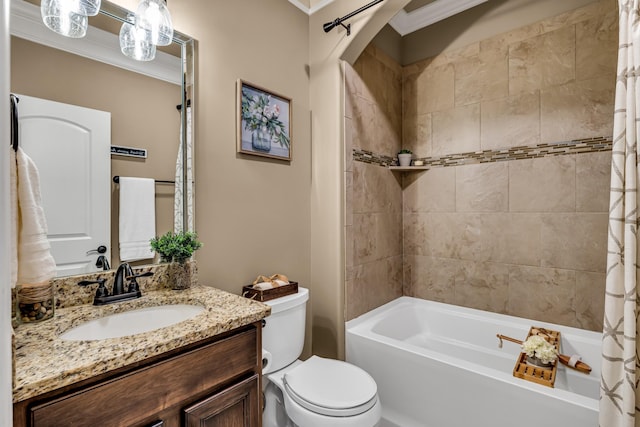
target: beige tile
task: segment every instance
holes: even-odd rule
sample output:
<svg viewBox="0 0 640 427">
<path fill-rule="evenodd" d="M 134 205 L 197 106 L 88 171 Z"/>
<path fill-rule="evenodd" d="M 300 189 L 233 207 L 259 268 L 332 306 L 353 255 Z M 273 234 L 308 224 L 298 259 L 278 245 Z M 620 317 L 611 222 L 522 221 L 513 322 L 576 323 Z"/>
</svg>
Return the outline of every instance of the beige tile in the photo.
<svg viewBox="0 0 640 427">
<path fill-rule="evenodd" d="M 353 163 L 353 120 L 349 118 L 345 118 L 344 124 L 344 128 L 345 136 L 344 134 L 345 166 L 345 171 L 352 171 Z"/>
<path fill-rule="evenodd" d="M 422 256 L 430 256 L 431 252 L 429 244 L 429 238 L 430 232 L 428 218 L 428 214 L 420 213 L 405 213 L 403 217 L 403 254 L 406 256 L 411 256 L 415 255 Z"/>
<path fill-rule="evenodd" d="M 344 176 L 345 182 L 345 225 L 348 226 L 353 225 L 353 172 L 345 172 Z"/>
<path fill-rule="evenodd" d="M 544 143 L 586 138 L 597 136 L 612 136 L 613 125 L 615 78 L 601 77 L 593 79 L 576 82 L 541 91 L 541 142 Z"/>
<path fill-rule="evenodd" d="M 438 55 L 438 58 L 434 60 L 434 64 L 445 64 L 454 62 L 462 60 L 469 58 L 477 57 L 481 52 L 481 42 L 475 42 L 457 49 L 452 50 L 448 50 L 440 55 Z"/>
<path fill-rule="evenodd" d="M 358 266 L 376 260 L 378 244 L 376 231 L 377 227 L 377 214 L 369 213 L 364 214 L 354 214 L 353 236 L 354 238 L 354 265 Z"/>
<path fill-rule="evenodd" d="M 395 211 L 400 212 L 402 208 L 402 191 L 401 184 L 393 174 L 387 168 L 376 165 L 359 162 L 354 162 L 353 173 L 353 213 L 362 213 Z"/>
<path fill-rule="evenodd" d="M 353 225 L 345 226 L 345 268 L 349 269 L 355 265 L 355 256 L 354 258 L 355 243 Z"/>
<path fill-rule="evenodd" d="M 402 254 L 397 256 L 386 258 L 387 284 L 389 285 L 384 288 L 386 292 L 384 292 L 381 299 L 376 307 L 397 298 L 403 296 L 403 258 Z"/>
<path fill-rule="evenodd" d="M 557 156 L 536 159 L 511 161 L 509 165 L 509 206 L 511 212 L 575 212 L 575 158 L 571 156 Z"/>
<path fill-rule="evenodd" d="M 475 238 L 472 242 L 463 241 L 462 237 L 466 230 L 462 229 L 465 225 L 465 218 L 463 214 L 447 213 L 431 213 L 425 216 L 427 222 L 426 226 L 429 233 L 429 238 L 428 243 L 431 247 L 431 252 L 435 257 L 444 258 L 454 258 L 459 259 L 462 246 L 471 243 L 476 243 Z"/>
<path fill-rule="evenodd" d="M 506 212 L 508 209 L 508 193 L 509 171 L 507 162 L 500 162 L 498 163 L 491 163 L 460 166 L 456 167 L 456 187 L 455 191 L 456 199 L 456 212 Z"/>
<path fill-rule="evenodd" d="M 575 213 L 573 214 L 547 214 L 542 216 L 542 230 L 541 234 L 542 244 L 542 266 L 594 272 L 604 272 L 606 267 L 607 247 L 608 213 Z"/>
<path fill-rule="evenodd" d="M 346 79 L 345 81 L 344 103 L 344 110 L 345 118 L 351 119 L 353 116 L 353 106 L 354 100 L 356 96 L 350 89 L 347 85 Z"/>
<path fill-rule="evenodd" d="M 361 79 L 357 72 L 357 62 L 352 67 L 348 62 L 343 62 L 344 66 L 345 80 L 345 93 L 353 95 L 362 95 L 362 86 L 363 84 Z M 354 96 L 351 97 L 353 100 Z"/>
<path fill-rule="evenodd" d="M 512 95 L 565 84 L 575 79 L 575 30 L 574 26 L 569 26 L 509 45 L 509 94 Z"/>
<path fill-rule="evenodd" d="M 402 113 L 404 117 L 416 117 L 418 114 L 418 108 L 417 106 L 419 98 L 417 90 L 417 80 L 420 72 L 416 69 L 414 64 L 413 66 L 408 66 L 403 69 L 402 92 L 402 100 L 403 104 L 402 109 Z"/>
<path fill-rule="evenodd" d="M 601 332 L 603 328 L 604 308 L 606 278 L 604 273 L 595 273 L 576 271 L 576 315 L 578 324 L 580 328 Z"/>
<path fill-rule="evenodd" d="M 455 211 L 456 168 L 452 167 L 435 168 L 419 174 L 413 174 L 403 190 L 403 208 L 405 212 L 451 212 Z"/>
<path fill-rule="evenodd" d="M 399 114 L 400 110 L 397 110 L 398 114 L 397 120 L 394 119 L 376 104 L 374 108 L 374 120 L 371 128 L 367 130 L 367 137 L 370 141 L 371 150 L 375 153 L 383 154 L 393 156 L 398 152 L 401 147 L 402 137 L 402 131 Z"/>
<path fill-rule="evenodd" d="M 570 326 L 576 326 L 575 300 L 576 284 L 575 271 L 546 268 L 518 266 L 511 266 L 509 274 L 509 298 L 507 308 L 508 314 L 530 319 L 560 324 Z"/>
<path fill-rule="evenodd" d="M 615 79 L 617 62 L 618 46 L 618 14 L 616 9 L 612 9 L 610 12 L 576 24 L 576 66 L 577 80 L 586 80 L 598 77 L 605 76 Z"/>
<path fill-rule="evenodd" d="M 450 109 L 454 106 L 454 94 L 455 74 L 453 65 L 447 63 L 446 65 L 434 67 L 428 66 L 415 76 L 415 91 L 413 94 L 415 101 L 407 99 L 404 100 L 405 104 L 405 111 L 409 112 L 414 111 L 418 115 Z M 412 106 L 406 104 L 408 102 L 415 103 L 415 110 L 412 110 Z"/>
<path fill-rule="evenodd" d="M 533 266 L 539 266 L 541 261 L 541 219 L 540 214 L 530 213 L 513 213 L 504 216 L 503 227 L 495 232 L 499 236 L 495 256 L 491 257 L 495 261 L 510 264 L 515 264 Z"/>
<path fill-rule="evenodd" d="M 539 215 L 535 214 L 479 213 L 467 214 L 454 214 L 450 220 L 456 228 L 452 233 L 452 241 L 444 241 L 451 246 L 449 250 L 456 258 L 484 262 L 519 263 L 527 265 L 539 265 L 541 255 L 540 236 L 540 229 L 541 225 Z M 435 240 L 430 249 L 434 255 L 439 255 L 439 249 L 435 244 L 439 240 Z M 448 235 L 439 231 L 439 235 Z"/>
<path fill-rule="evenodd" d="M 431 142 L 432 126 L 431 113 L 423 114 L 424 115 L 404 117 L 403 120 L 402 146 L 413 151 L 415 157 L 419 158 L 431 156 Z"/>
<path fill-rule="evenodd" d="M 454 300 L 455 304 L 482 310 L 485 310 L 498 313 L 505 313 L 507 307 L 509 284 L 509 266 L 502 264 L 467 261 L 462 261 L 455 279 L 455 293 Z"/>
<path fill-rule="evenodd" d="M 375 307 L 375 302 L 376 294 L 382 291 L 386 285 L 386 265 L 386 261 L 374 261 L 354 267 L 354 278 L 349 282 L 349 286 L 346 290 L 347 305 L 346 314 L 347 318 L 354 318 L 369 311 Z M 385 280 L 380 280 L 383 276 Z"/>
<path fill-rule="evenodd" d="M 481 261 L 495 261 L 499 253 L 501 235 L 505 220 L 505 214 L 485 213 L 457 213 L 449 214 L 449 218 L 443 223 L 441 218 L 431 215 L 434 219 L 438 220 L 433 227 L 438 236 L 444 243 L 445 254 L 451 253 L 453 257 L 464 260 Z M 440 232 L 439 227 L 444 225 L 449 222 L 454 229 Z M 434 255 L 440 255 L 435 243 L 431 249 Z"/>
<path fill-rule="evenodd" d="M 609 206 L 611 166 L 611 151 L 606 152 L 590 153 L 580 154 L 576 155 L 576 210 L 579 212 L 608 212 Z"/>
<path fill-rule="evenodd" d="M 402 255 L 403 251 L 403 231 L 402 212 L 395 210 L 377 214 L 376 229 L 375 231 L 377 235 L 376 239 L 378 243 L 376 253 L 378 259 L 386 258 L 395 256 Z"/>
<path fill-rule="evenodd" d="M 404 294 L 410 296 L 447 303 L 454 303 L 455 278 L 460 267 L 459 261 L 451 259 L 416 256 L 405 257 L 405 274 L 410 271 L 411 280 L 408 284 L 405 280 Z"/>
<path fill-rule="evenodd" d="M 503 47 L 494 49 L 481 51 L 476 55 L 458 60 L 454 63 L 455 71 L 455 106 L 470 104 L 485 101 L 503 98 L 507 96 L 509 87 L 508 54 L 508 50 Z"/>
<path fill-rule="evenodd" d="M 437 156 L 448 154 L 459 153 L 472 152 L 480 150 L 480 104 L 472 104 L 443 111 L 434 112 L 432 115 L 432 138 L 433 142 L 432 155 Z"/>
<path fill-rule="evenodd" d="M 353 105 L 352 130 L 352 143 L 353 147 L 365 150 L 374 151 L 375 146 L 374 145 L 375 140 L 370 137 L 370 130 L 374 128 L 376 117 L 374 103 L 358 95 L 354 100 Z"/>
<path fill-rule="evenodd" d="M 481 114 L 481 146 L 482 150 L 499 149 L 527 145 L 536 145 L 540 143 L 540 95 L 537 91 L 533 93 L 525 93 L 482 103 Z"/>
<path fill-rule="evenodd" d="M 402 257 L 396 257 L 379 260 L 358 266 L 354 270 L 354 277 L 345 284 L 345 290 L 347 302 L 346 316 L 350 319 L 356 317 L 382 305 L 398 297 L 402 296 L 402 284 L 401 280 L 402 270 Z"/>
</svg>

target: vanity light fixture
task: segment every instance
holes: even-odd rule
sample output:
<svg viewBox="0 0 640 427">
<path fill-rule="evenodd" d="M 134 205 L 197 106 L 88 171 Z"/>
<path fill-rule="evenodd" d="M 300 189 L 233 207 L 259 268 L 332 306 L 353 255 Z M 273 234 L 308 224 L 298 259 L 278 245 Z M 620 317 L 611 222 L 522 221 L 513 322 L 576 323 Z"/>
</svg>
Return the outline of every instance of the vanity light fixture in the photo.
<svg viewBox="0 0 640 427">
<path fill-rule="evenodd" d="M 144 31 L 145 37 L 149 43 L 160 46 L 165 46 L 172 43 L 173 35 L 173 28 L 170 14 L 166 4 L 166 0 L 142 0 L 138 6 L 136 13 L 136 26 Z"/>
<path fill-rule="evenodd" d="M 78 2 L 74 0 L 42 0 L 41 5 L 41 14 L 44 24 L 53 31 L 64 36 L 74 38 L 80 38 L 86 35 L 88 24 L 88 17 L 84 14 L 78 14 L 73 11 L 74 7 Z"/>
<path fill-rule="evenodd" d="M 156 50 L 156 45 L 150 43 L 145 37 L 145 31 L 136 25 L 136 17 L 133 13 L 127 16 L 127 22 L 123 23 L 119 35 L 120 48 L 122 53 L 126 56 L 139 61 L 150 61 L 155 58 Z"/>
</svg>

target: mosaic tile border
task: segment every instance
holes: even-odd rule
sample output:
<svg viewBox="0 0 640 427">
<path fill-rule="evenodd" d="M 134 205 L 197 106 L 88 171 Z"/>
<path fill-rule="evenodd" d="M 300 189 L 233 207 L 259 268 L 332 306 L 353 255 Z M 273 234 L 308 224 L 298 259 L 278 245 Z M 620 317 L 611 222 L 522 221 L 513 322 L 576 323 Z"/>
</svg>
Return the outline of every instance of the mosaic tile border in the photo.
<svg viewBox="0 0 640 427">
<path fill-rule="evenodd" d="M 612 151 L 612 137 L 595 137 L 563 142 L 539 144 L 534 146 L 520 146 L 497 150 L 487 150 L 434 157 L 424 157 L 419 159 L 424 161 L 425 166 L 432 167 L 446 167 L 473 164 L 550 157 L 562 155 L 608 151 Z M 391 166 L 397 166 L 397 158 L 392 157 L 354 148 L 352 160 L 386 167 Z"/>
</svg>

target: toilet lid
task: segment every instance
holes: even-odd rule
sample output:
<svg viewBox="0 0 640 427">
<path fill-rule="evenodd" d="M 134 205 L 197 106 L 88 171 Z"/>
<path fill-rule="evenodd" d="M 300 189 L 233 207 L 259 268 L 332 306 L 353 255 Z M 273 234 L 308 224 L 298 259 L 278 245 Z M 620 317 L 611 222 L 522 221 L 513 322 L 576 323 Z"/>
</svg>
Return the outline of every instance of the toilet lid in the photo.
<svg viewBox="0 0 640 427">
<path fill-rule="evenodd" d="M 365 412 L 374 406 L 377 401 L 377 386 L 372 377 L 362 369 L 348 363 L 336 360 L 312 356 L 311 358 L 285 374 L 283 380 L 287 394 L 298 404 L 309 410 L 320 414 L 334 416 L 354 416 Z"/>
</svg>

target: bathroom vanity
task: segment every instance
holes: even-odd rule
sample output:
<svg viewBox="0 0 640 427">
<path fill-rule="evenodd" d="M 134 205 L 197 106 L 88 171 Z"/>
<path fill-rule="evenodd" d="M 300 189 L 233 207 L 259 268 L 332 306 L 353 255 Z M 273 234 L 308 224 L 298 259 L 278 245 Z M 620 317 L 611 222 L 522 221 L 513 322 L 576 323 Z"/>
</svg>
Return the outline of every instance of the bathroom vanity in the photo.
<svg viewBox="0 0 640 427">
<path fill-rule="evenodd" d="M 268 306 L 212 288 L 199 286 L 183 291 L 160 290 L 149 292 L 138 300 L 101 307 L 87 305 L 58 309 L 53 320 L 37 324 L 20 325 L 16 331 L 16 383 L 14 389 L 14 426 L 160 426 L 167 427 L 213 425 L 244 426 L 261 426 L 260 396 L 261 384 L 261 320 L 271 312 Z M 202 313 L 180 323 L 153 331 L 118 338 L 72 341 L 60 338 L 61 333 L 88 320 L 138 308 L 178 303 L 205 306 Z"/>
</svg>

